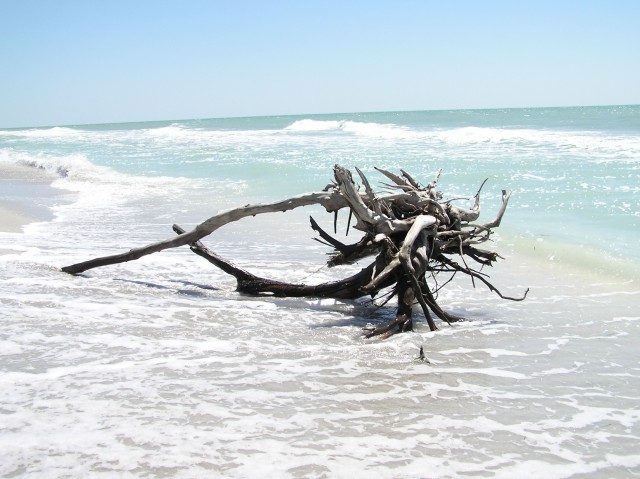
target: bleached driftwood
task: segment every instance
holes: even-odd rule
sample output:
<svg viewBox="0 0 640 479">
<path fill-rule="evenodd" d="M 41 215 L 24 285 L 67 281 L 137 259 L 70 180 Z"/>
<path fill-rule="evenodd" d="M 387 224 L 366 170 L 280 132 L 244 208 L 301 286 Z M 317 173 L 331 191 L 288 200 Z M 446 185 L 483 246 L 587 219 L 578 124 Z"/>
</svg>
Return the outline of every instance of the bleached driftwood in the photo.
<svg viewBox="0 0 640 479">
<path fill-rule="evenodd" d="M 444 272 L 465 274 L 482 282 L 504 299 L 520 301 L 527 295 L 517 298 L 502 295 L 480 270 L 468 267 L 467 258 L 480 266 L 491 266 L 497 259 L 499 254 L 476 247 L 489 239 L 493 229 L 499 226 L 506 209 L 510 194 L 503 190 L 501 207 L 495 219 L 485 224 L 473 224 L 480 216 L 480 190 L 476 193 L 473 207 L 469 209 L 454 206 L 451 201 L 444 201 L 437 188 L 440 170 L 430 184 L 423 188 L 409 173 L 401 170 L 401 176 L 377 168 L 392 183 L 385 186 L 391 191 L 383 195 L 376 194 L 364 174 L 357 168 L 362 187 L 358 187 L 349 170 L 335 164 L 333 182 L 320 192 L 306 194 L 273 203 L 249 205 L 224 211 L 215 215 L 188 231 L 174 224 L 177 236 L 120 254 L 98 258 L 64 267 L 63 272 L 75 274 L 94 268 L 134 260 L 165 249 L 187 245 L 197 254 L 236 278 L 238 291 L 250 294 L 268 294 L 297 297 L 303 296 L 353 299 L 368 295 L 375 297 L 387 290 L 387 300 L 394 295 L 398 298 L 396 318 L 387 324 L 366 330 L 367 337 L 413 329 L 412 312 L 415 301 L 419 304 L 431 330 L 438 329 L 430 313 L 449 323 L 462 319 L 444 311 L 436 302 L 436 292 L 428 285 L 427 278 Z M 284 211 L 316 204 L 335 214 L 343 208 L 349 208 L 349 223 L 355 217 L 354 227 L 364 235 L 357 243 L 346 245 L 329 235 L 311 217 L 311 226 L 321 237 L 317 240 L 335 249 L 328 266 L 355 262 L 374 255 L 374 261 L 354 275 L 342 280 L 314 285 L 287 283 L 259 277 L 222 258 L 204 246 L 200 240 L 225 225 L 249 216 Z M 451 256 L 461 256 L 463 265 L 453 260 Z"/>
</svg>

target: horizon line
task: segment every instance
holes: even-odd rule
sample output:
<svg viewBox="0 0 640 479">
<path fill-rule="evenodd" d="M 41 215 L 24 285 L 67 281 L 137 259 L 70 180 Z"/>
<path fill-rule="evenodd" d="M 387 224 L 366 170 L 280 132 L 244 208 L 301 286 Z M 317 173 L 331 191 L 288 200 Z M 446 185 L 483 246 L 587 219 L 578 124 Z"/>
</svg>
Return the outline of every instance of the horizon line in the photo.
<svg viewBox="0 0 640 479">
<path fill-rule="evenodd" d="M 0 130 L 18 130 L 27 129 L 62 128 L 85 127 L 90 126 L 121 125 L 145 123 L 182 122 L 216 120 L 248 119 L 263 118 L 298 117 L 307 115 L 312 116 L 332 116 L 339 115 L 401 113 L 475 111 L 522 110 L 560 109 L 583 108 L 624 107 L 629 107 L 640 106 L 640 103 L 631 103 L 629 104 L 602 104 L 580 105 L 550 106 L 506 107 L 476 108 L 450 108 L 395 110 L 364 111 L 317 113 L 297 113 L 254 115 L 223 116 L 182 118 L 168 119 L 145 120 L 107 121 L 103 122 L 52 124 L 33 126 L 0 127 Z"/>
</svg>

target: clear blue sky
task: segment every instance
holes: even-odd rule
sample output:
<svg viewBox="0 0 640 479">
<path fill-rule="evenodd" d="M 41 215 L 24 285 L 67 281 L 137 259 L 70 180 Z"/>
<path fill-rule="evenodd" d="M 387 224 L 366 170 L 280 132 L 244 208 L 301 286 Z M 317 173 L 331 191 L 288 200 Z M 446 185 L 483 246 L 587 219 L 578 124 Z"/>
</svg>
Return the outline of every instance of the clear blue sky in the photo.
<svg viewBox="0 0 640 479">
<path fill-rule="evenodd" d="M 252 0 L 123 0 L 1 0 L 0 5 L 0 127 L 39 126 L 147 120 L 339 112 L 623 104 L 640 104 L 640 0 L 573 1 L 569 0 L 467 0 L 387 0 Z"/>
</svg>

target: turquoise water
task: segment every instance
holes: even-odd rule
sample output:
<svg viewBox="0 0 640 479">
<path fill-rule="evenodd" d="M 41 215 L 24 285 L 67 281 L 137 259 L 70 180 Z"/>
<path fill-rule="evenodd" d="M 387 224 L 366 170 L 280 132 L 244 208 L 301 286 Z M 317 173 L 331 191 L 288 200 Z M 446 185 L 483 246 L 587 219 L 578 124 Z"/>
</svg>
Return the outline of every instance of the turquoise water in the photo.
<svg viewBox="0 0 640 479">
<path fill-rule="evenodd" d="M 54 218 L 27 226 L 22 234 L 0 233 L 0 247 L 18 251 L 0 258 L 0 475 L 24 477 L 407 477 L 626 477 L 640 473 L 639 355 L 640 177 L 640 106 L 369 113 L 195 120 L 0 130 L 0 165 L 24 165 L 49 171 L 63 201 L 50 194 L 39 195 Z M 170 250 L 134 262 L 93 270 L 77 278 L 59 272 L 61 266 L 172 237 L 171 224 L 194 225 L 223 209 L 320 190 L 330 182 L 334 163 L 364 171 L 375 189 L 385 181 L 373 167 L 407 171 L 426 184 L 441 167 L 440 187 L 446 198 L 472 197 L 485 178 L 481 221 L 491 221 L 499 207 L 502 188 L 513 192 L 507 212 L 491 247 L 506 258 L 492 270 L 492 280 L 506 294 L 516 296 L 531 287 L 527 301 L 514 304 L 458 278 L 440 293 L 442 306 L 471 320 L 431 333 L 420 320 L 415 331 L 383 341 L 364 341 L 360 329 L 393 318 L 394 304 L 378 308 L 369 303 L 241 297 L 234 292 L 234 281 L 185 249 Z M 211 248 L 256 273 L 290 281 L 321 282 L 350 274 L 352 268 L 323 268 L 327 249 L 312 240 L 309 213 L 331 231 L 334 217 L 315 208 L 250 219 L 220 229 L 205 241 Z M 413 361 L 422 344 L 431 364 Z M 346 230 L 346 214 L 339 223 L 339 238 Z"/>
<path fill-rule="evenodd" d="M 640 255 L 638 233 L 640 225 L 640 107 L 636 106 L 374 113 L 198 120 L 100 125 L 0 131 L 0 153 L 5 161 L 32 161 L 52 169 L 68 170 L 72 180 L 80 161 L 83 168 L 106 167 L 109 174 L 155 177 L 187 178 L 199 182 L 224 182 L 244 185 L 242 200 L 267 201 L 322 188 L 331 178 L 331 166 L 336 163 L 359 168 L 372 175 L 372 181 L 381 180 L 372 169 L 376 166 L 397 171 L 401 167 L 428 183 L 437 169 L 443 168 L 442 189 L 452 196 L 471 196 L 485 178 L 489 178 L 485 192 L 487 210 L 495 209 L 502 189 L 513 190 L 512 202 L 503 231 L 510 235 L 543 240 L 562 248 L 578 246 L 607 259 L 638 262 Z M 210 211 L 201 211 L 201 218 L 209 217 Z"/>
</svg>

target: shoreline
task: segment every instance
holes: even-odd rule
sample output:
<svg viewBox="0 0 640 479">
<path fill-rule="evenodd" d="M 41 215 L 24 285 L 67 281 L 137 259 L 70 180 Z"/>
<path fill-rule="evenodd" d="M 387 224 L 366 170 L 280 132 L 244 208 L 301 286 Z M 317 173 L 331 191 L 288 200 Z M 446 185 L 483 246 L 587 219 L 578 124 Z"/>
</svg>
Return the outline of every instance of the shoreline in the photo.
<svg viewBox="0 0 640 479">
<path fill-rule="evenodd" d="M 37 218 L 27 212 L 23 211 L 20 204 L 13 202 L 0 200 L 0 232 L 7 233 L 22 233 L 25 226 L 36 221 L 38 221 L 42 218 Z"/>
<path fill-rule="evenodd" d="M 43 169 L 17 164 L 0 164 L 0 234 L 23 234 L 26 226 L 32 223 L 51 220 L 54 216 L 51 208 L 56 203 L 55 199 L 60 196 L 63 192 L 51 186 L 56 177 Z M 0 255 L 20 253 L 20 251 L 0 244 Z"/>
<path fill-rule="evenodd" d="M 24 232 L 24 227 L 29 224 L 38 220 L 21 212 L 17 206 L 0 200 L 0 233 L 11 233 L 20 234 Z M 20 252 L 19 250 L 7 248 L 0 245 L 0 256 L 10 254 L 15 254 Z"/>
</svg>

